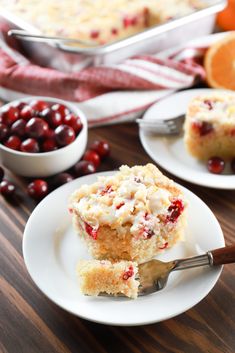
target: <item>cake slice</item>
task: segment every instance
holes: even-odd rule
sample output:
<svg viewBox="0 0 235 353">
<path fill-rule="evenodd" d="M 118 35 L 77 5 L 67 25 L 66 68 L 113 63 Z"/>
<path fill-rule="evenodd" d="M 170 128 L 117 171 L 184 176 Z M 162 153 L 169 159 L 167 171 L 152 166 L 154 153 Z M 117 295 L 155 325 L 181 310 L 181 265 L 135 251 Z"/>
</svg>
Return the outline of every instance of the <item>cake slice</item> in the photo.
<svg viewBox="0 0 235 353">
<path fill-rule="evenodd" d="M 74 226 L 80 236 L 85 242 L 92 257 L 96 259 L 105 259 L 113 261 L 128 260 L 140 263 L 150 260 L 158 253 L 172 246 L 184 237 L 186 213 L 186 202 L 180 188 L 171 180 L 165 176 L 151 163 L 144 166 L 135 166 L 131 168 L 123 165 L 118 172 L 111 176 L 99 177 L 97 182 L 90 185 L 82 185 L 71 197 L 69 209 L 72 214 Z"/>
<path fill-rule="evenodd" d="M 135 278 L 137 277 L 138 269 L 137 264 L 133 262 L 123 261 L 115 263 L 105 260 L 100 261 L 96 260 L 92 260 L 88 261 L 83 260 L 78 263 L 77 268 L 77 273 L 79 277 L 80 283 L 80 288 L 82 293 L 86 295 L 95 296 L 103 292 L 108 294 L 115 295 L 121 293 L 128 297 L 133 298 L 137 298 L 138 293 L 139 281 Z"/>
<path fill-rule="evenodd" d="M 220 157 L 226 160 L 232 159 L 235 155 L 235 94 L 231 93 L 220 93 L 216 92 L 212 94 L 201 95 L 193 99 L 188 106 L 184 128 L 185 131 L 184 140 L 186 148 L 191 155 L 201 160 L 206 160 L 214 156 Z"/>
</svg>

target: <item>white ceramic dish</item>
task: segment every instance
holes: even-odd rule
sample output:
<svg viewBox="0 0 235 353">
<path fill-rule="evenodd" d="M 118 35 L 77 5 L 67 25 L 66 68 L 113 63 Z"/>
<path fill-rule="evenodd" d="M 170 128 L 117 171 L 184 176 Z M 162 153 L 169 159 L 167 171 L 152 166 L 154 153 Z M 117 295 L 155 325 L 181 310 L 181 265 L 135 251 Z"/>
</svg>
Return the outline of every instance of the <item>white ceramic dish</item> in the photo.
<svg viewBox="0 0 235 353">
<path fill-rule="evenodd" d="M 77 260 L 89 258 L 86 248 L 71 226 L 71 217 L 67 209 L 69 195 L 77 188 L 85 183 L 91 183 L 95 181 L 97 175 L 94 174 L 80 178 L 61 187 L 50 194 L 36 207 L 27 223 L 23 238 L 23 253 L 26 266 L 33 280 L 43 293 L 55 303 L 66 310 L 85 319 L 105 324 L 127 326 L 148 324 L 171 318 L 191 308 L 206 296 L 213 287 L 218 279 L 221 272 L 221 267 L 193 269 L 171 274 L 167 287 L 163 290 L 148 296 L 140 297 L 136 300 L 131 300 L 126 298 L 104 297 L 93 297 L 83 296 L 80 292 L 75 272 Z M 224 246 L 223 234 L 219 224 L 212 212 L 199 198 L 187 189 L 182 188 L 189 202 L 188 228 L 186 234 L 186 241 L 163 253 L 158 257 L 163 260 L 167 260 L 199 254 L 211 249 Z"/>
<path fill-rule="evenodd" d="M 82 111 L 74 105 L 60 99 L 37 96 L 32 96 L 11 102 L 1 107 L 0 112 L 3 108 L 18 102 L 29 102 L 33 100 L 42 100 L 44 101 L 62 104 L 68 107 L 73 112 L 80 117 L 83 125 L 82 129 L 74 141 L 70 144 L 64 147 L 54 151 L 42 153 L 27 153 L 13 150 L 0 143 L 0 159 L 6 168 L 19 175 L 30 177 L 45 177 L 53 175 L 63 171 L 71 167 L 80 159 L 84 152 L 87 144 L 87 120 Z"/>
<path fill-rule="evenodd" d="M 208 187 L 222 189 L 235 189 L 235 175 L 232 174 L 228 163 L 224 174 L 216 175 L 209 172 L 205 163 L 198 161 L 189 155 L 185 148 L 183 140 L 183 135 L 175 136 L 177 137 L 150 135 L 140 128 L 139 133 L 141 142 L 145 150 L 154 161 L 169 172 L 189 182 Z M 144 115 L 143 119 L 151 119 L 165 118 L 179 115 L 185 113 L 189 102 L 194 97 L 200 94 L 212 93 L 213 89 L 191 89 L 174 94 L 153 105 Z"/>
</svg>

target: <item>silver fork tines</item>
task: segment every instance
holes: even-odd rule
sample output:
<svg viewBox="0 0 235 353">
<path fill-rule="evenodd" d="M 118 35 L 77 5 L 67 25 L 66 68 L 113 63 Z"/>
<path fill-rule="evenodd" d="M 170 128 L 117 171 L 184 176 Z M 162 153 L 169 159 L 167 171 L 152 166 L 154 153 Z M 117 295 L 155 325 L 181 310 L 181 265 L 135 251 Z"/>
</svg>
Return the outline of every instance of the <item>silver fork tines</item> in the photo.
<svg viewBox="0 0 235 353">
<path fill-rule="evenodd" d="M 185 114 L 181 114 L 181 115 L 174 117 L 166 119 L 146 120 L 148 119 L 137 119 L 136 121 L 142 129 L 143 128 L 145 132 L 146 131 L 152 134 L 166 135 L 170 135 L 179 134 L 182 130 L 183 125 L 185 118 Z"/>
</svg>

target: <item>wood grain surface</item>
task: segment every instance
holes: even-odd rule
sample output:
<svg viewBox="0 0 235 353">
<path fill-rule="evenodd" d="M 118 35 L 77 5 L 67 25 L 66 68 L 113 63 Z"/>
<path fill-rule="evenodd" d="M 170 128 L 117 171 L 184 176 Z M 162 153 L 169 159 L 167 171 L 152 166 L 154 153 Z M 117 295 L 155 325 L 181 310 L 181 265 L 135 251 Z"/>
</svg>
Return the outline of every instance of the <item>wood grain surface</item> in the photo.
<svg viewBox="0 0 235 353">
<path fill-rule="evenodd" d="M 1 272 L 0 285 L 1 294 L 0 303 L 0 319 L 1 323 L 0 338 L 0 352 L 15 353 L 104 353 L 108 352 L 117 353 L 183 353 L 235 353 L 235 264 L 225 266 L 219 281 L 207 297 L 193 308 L 175 318 L 159 323 L 136 327 L 121 327 L 107 326 L 86 321 L 70 314 L 56 306 L 41 293 L 30 278 L 25 267 L 22 255 L 22 236 L 26 222 L 36 204 L 27 195 L 25 191 L 27 180 L 15 176 L 8 172 L 9 179 L 15 182 L 18 188 L 17 202 L 9 203 L 0 196 L 0 268 Z M 132 165 L 139 164 L 144 164 L 151 161 L 141 146 L 138 135 L 137 127 L 133 124 L 124 124 L 92 129 L 89 133 L 89 140 L 100 139 L 106 139 L 110 144 L 112 149 L 111 156 L 98 170 L 113 170 L 124 164 Z M 212 210 L 221 224 L 227 245 L 235 243 L 235 191 L 227 191 L 211 189 L 194 185 L 183 181 L 165 172 L 169 176 L 188 188 L 201 198 Z M 205 234 L 206 237 L 214 234 Z"/>
</svg>

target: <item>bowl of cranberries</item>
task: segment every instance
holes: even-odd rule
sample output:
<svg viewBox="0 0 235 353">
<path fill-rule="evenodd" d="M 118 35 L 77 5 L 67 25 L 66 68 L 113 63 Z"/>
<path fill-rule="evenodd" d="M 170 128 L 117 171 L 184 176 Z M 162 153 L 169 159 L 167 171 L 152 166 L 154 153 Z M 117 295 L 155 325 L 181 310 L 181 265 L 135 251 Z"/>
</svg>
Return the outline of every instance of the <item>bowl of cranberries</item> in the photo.
<svg viewBox="0 0 235 353">
<path fill-rule="evenodd" d="M 87 122 L 83 112 L 79 110 L 76 106 L 59 99 L 43 97 L 29 97 L 24 99 L 18 100 L 5 105 L 0 108 L 0 156 L 3 164 L 10 170 L 19 175 L 30 177 L 51 176 L 69 168 L 75 164 L 81 157 L 84 153 L 87 142 Z"/>
</svg>

